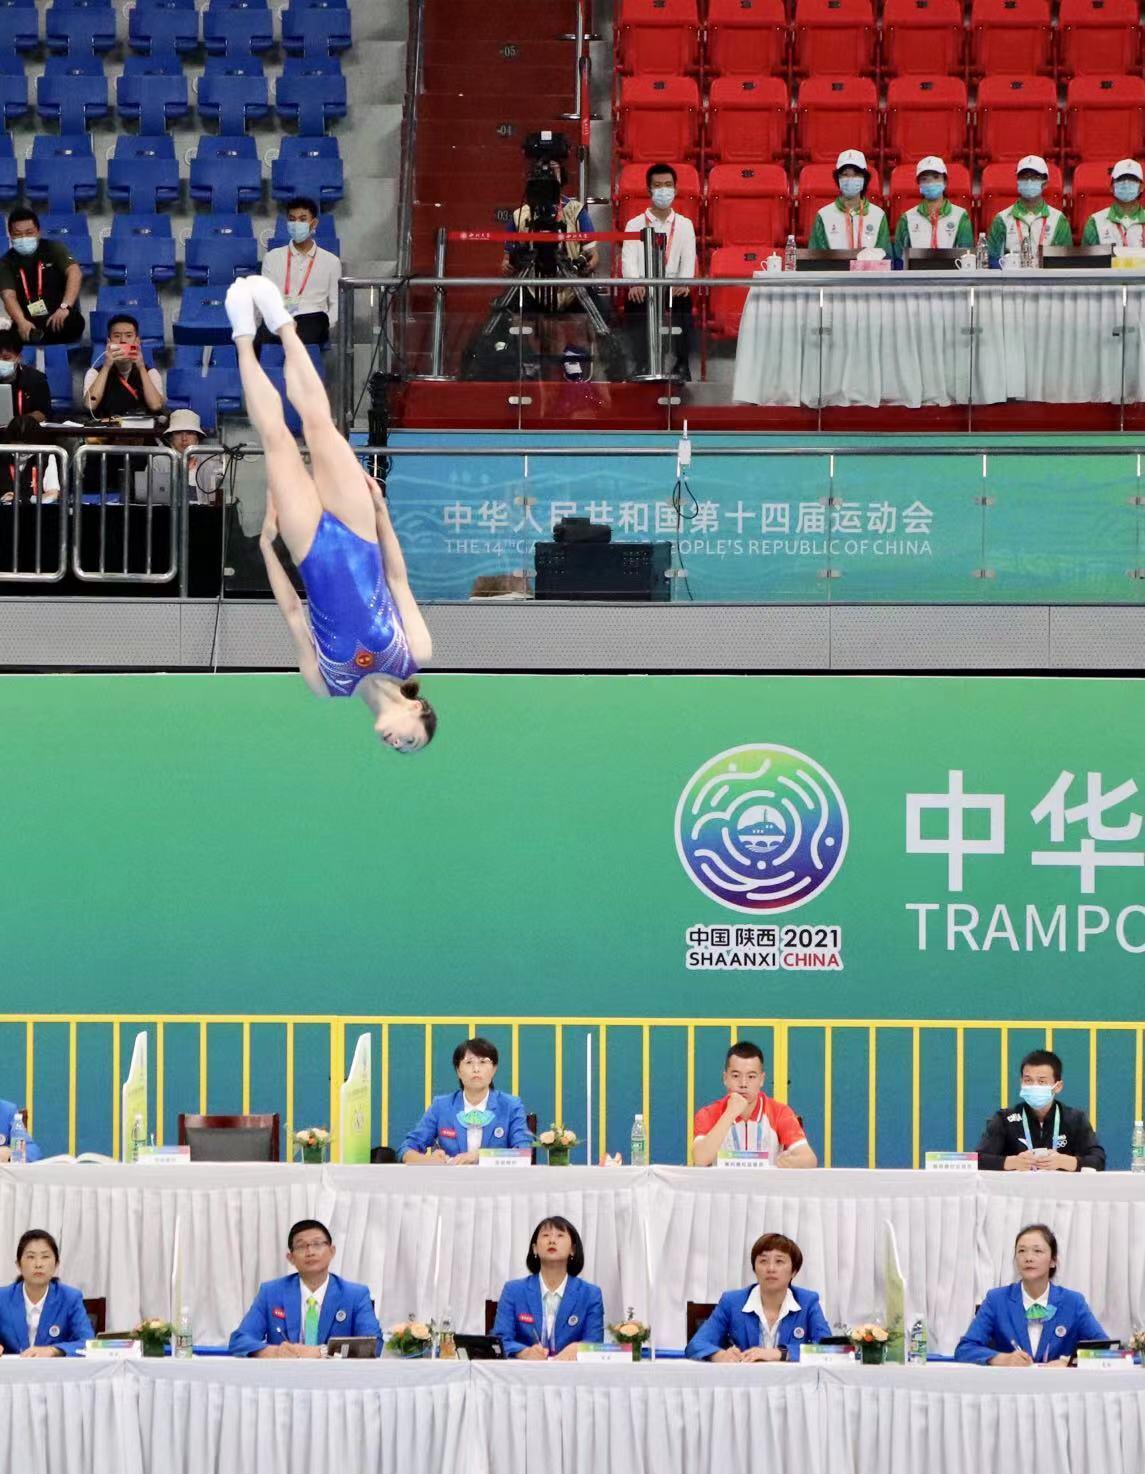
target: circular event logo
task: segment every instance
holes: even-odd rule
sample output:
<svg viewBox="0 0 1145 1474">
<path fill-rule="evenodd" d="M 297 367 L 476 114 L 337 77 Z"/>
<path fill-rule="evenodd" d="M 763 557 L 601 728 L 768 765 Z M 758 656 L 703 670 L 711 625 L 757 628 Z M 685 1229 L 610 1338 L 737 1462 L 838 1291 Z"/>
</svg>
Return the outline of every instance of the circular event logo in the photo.
<svg viewBox="0 0 1145 1474">
<path fill-rule="evenodd" d="M 847 850 L 849 823 L 845 802 L 833 778 L 818 762 L 792 748 L 771 744 L 747 744 L 718 754 L 696 770 L 681 794 L 676 810 L 675 837 L 680 860 L 692 880 L 705 894 L 727 908 L 751 914 L 784 912 L 801 906 L 819 894 L 837 874 Z"/>
</svg>

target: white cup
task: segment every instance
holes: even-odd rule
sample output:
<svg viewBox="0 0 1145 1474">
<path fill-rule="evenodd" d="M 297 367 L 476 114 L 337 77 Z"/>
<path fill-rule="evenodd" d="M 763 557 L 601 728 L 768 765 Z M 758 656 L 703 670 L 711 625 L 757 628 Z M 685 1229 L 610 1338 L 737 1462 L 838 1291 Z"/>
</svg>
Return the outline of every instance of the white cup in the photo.
<svg viewBox="0 0 1145 1474">
<path fill-rule="evenodd" d="M 1003 270 L 1016 270 L 1021 268 L 1021 255 L 1017 252 L 1006 252 L 1001 259 L 1000 265 Z"/>
<path fill-rule="evenodd" d="M 783 269 L 783 258 L 777 253 L 773 253 L 766 258 L 765 265 L 766 272 L 781 272 Z"/>
<path fill-rule="evenodd" d="M 955 264 L 957 269 L 962 270 L 973 271 L 977 269 L 977 262 L 975 253 L 967 252 L 957 258 Z"/>
</svg>

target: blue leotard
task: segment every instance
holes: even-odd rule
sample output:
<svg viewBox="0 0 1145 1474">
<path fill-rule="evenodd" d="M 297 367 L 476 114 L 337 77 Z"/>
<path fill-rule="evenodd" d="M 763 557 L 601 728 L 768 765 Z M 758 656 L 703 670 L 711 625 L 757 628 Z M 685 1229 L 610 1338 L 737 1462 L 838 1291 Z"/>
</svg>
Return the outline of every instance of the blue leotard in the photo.
<svg viewBox="0 0 1145 1474">
<path fill-rule="evenodd" d="M 350 696 L 366 675 L 381 674 L 404 682 L 419 669 L 411 656 L 402 623 L 385 578 L 378 542 L 360 538 L 329 512 L 323 512 L 310 550 L 299 568 L 307 592 L 309 617 L 320 670 L 330 696 Z"/>
</svg>

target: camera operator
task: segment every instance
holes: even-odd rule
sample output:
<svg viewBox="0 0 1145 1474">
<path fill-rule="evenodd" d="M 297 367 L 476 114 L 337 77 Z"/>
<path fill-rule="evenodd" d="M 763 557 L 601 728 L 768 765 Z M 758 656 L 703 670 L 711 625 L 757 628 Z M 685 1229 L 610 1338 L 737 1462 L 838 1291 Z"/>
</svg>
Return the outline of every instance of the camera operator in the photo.
<svg viewBox="0 0 1145 1474">
<path fill-rule="evenodd" d="M 536 212 L 528 202 L 528 190 L 525 202 L 513 214 L 510 229 L 516 232 L 549 230 L 573 233 L 589 233 L 593 228 L 587 205 L 565 193 L 568 182 L 567 166 L 562 159 L 552 158 L 539 163 L 530 173 L 530 180 L 534 180 L 538 172 L 546 169 L 558 182 L 560 190 L 553 219 L 543 207 Z M 594 243 L 570 241 L 555 248 L 582 275 L 594 274 L 600 261 Z M 518 269 L 529 248 L 507 242 L 502 261 L 502 274 L 509 275 Z"/>
</svg>

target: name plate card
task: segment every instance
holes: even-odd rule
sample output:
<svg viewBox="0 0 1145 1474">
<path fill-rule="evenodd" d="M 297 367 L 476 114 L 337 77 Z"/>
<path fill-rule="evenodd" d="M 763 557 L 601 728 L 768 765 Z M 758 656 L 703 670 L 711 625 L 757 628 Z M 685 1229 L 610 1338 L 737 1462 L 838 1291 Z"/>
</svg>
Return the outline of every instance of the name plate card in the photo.
<svg viewBox="0 0 1145 1474">
<path fill-rule="evenodd" d="M 799 1361 L 802 1363 L 819 1359 L 837 1359 L 841 1358 L 854 1361 L 856 1356 L 854 1345 L 822 1345 L 812 1344 L 801 1344 L 799 1351 Z"/>
<path fill-rule="evenodd" d="M 86 1342 L 83 1354 L 86 1359 L 99 1359 L 116 1360 L 137 1359 L 142 1356 L 142 1343 L 134 1339 L 121 1339 L 95 1338 Z"/>
<path fill-rule="evenodd" d="M 1080 1348 L 1077 1352 L 1077 1369 L 1088 1371 L 1105 1371 L 1126 1369 L 1134 1367 L 1134 1356 L 1131 1350 L 1115 1348 Z"/>
<path fill-rule="evenodd" d="M 930 1171 L 957 1172 L 977 1172 L 978 1158 L 977 1152 L 954 1152 L 926 1151 L 925 1156 L 925 1170 Z"/>
<path fill-rule="evenodd" d="M 513 1167 L 528 1167 L 532 1165 L 532 1157 L 531 1148 L 480 1148 L 478 1155 L 478 1166 Z"/>
<path fill-rule="evenodd" d="M 718 1154 L 715 1165 L 722 1168 L 767 1168 L 771 1165 L 769 1153 L 738 1150 L 721 1150 Z"/>
<path fill-rule="evenodd" d="M 161 1146 L 139 1145 L 137 1157 L 137 1166 L 182 1166 L 191 1164 L 190 1146 Z"/>
<path fill-rule="evenodd" d="M 582 1342 L 578 1344 L 577 1362 L 627 1363 L 631 1365 L 635 1364 L 631 1346 L 620 1343 L 588 1343 Z"/>
</svg>

